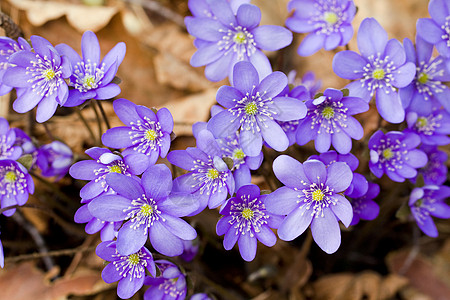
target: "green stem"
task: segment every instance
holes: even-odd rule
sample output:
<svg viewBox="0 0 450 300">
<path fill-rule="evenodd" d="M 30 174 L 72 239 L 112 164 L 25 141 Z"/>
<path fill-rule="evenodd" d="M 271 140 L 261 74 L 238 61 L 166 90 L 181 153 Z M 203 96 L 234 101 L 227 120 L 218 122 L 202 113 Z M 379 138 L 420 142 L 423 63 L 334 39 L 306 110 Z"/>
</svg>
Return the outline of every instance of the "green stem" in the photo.
<svg viewBox="0 0 450 300">
<path fill-rule="evenodd" d="M 98 127 L 98 144 L 101 144 L 101 139 L 103 130 L 102 128 L 102 124 L 99 113 L 96 107 L 96 105 L 92 105 L 92 108 L 96 116 L 97 123 Z"/>
<path fill-rule="evenodd" d="M 75 108 L 75 110 L 81 120 L 88 131 L 91 137 L 91 138 L 94 143 L 96 142 L 96 139 L 94 134 L 87 121 L 84 117 L 81 112 L 78 108 Z"/>
<path fill-rule="evenodd" d="M 107 127 L 107 129 L 110 129 L 111 127 L 108 119 L 104 110 L 100 101 L 95 101 L 97 104 L 101 113 L 105 123 Z"/>
</svg>

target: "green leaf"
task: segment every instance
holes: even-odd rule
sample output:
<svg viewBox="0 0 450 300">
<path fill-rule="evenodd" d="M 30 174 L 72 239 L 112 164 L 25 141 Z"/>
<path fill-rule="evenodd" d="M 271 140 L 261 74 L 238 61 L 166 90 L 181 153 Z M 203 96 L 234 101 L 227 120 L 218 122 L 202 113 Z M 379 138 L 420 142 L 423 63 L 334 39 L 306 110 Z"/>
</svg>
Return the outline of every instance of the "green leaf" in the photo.
<svg viewBox="0 0 450 300">
<path fill-rule="evenodd" d="M 24 166 L 27 170 L 30 170 L 32 166 L 33 162 L 33 156 L 30 154 L 26 154 L 22 156 L 16 161 L 18 162 Z"/>
</svg>

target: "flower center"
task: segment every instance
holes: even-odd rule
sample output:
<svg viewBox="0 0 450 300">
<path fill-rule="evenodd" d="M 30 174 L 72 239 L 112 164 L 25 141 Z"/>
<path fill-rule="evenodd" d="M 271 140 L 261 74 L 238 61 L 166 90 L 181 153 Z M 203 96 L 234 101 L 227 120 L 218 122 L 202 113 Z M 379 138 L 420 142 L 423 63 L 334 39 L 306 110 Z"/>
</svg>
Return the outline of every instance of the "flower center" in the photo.
<svg viewBox="0 0 450 300">
<path fill-rule="evenodd" d="M 246 34 L 243 32 L 237 32 L 234 36 L 233 41 L 238 44 L 242 44 L 246 43 Z"/>
<path fill-rule="evenodd" d="M 414 206 L 419 207 L 421 207 L 422 206 L 424 201 L 422 200 L 424 199 L 421 199 L 417 200 L 414 204 Z"/>
<path fill-rule="evenodd" d="M 333 25 L 338 22 L 338 17 L 336 13 L 332 12 L 325 12 L 324 15 L 324 19 L 329 25 Z"/>
<path fill-rule="evenodd" d="M 388 148 L 382 151 L 382 153 L 383 157 L 388 160 L 390 160 L 394 155 L 393 150 L 392 152 L 391 148 Z"/>
<path fill-rule="evenodd" d="M 418 79 L 417 79 L 420 84 L 424 84 L 428 82 L 428 75 L 425 73 L 423 72 L 419 74 Z"/>
<path fill-rule="evenodd" d="M 47 69 L 42 72 L 43 77 L 48 81 L 49 81 L 55 78 L 56 75 L 53 69 Z"/>
<path fill-rule="evenodd" d="M 244 159 L 245 155 L 242 149 L 236 149 L 233 154 L 233 158 L 239 160 L 240 160 Z"/>
<path fill-rule="evenodd" d="M 327 107 L 323 108 L 322 113 L 321 113 L 324 118 L 328 120 L 334 117 L 335 113 L 333 108 L 329 106 L 325 106 Z"/>
<path fill-rule="evenodd" d="M 143 216 L 150 216 L 152 214 L 154 210 L 152 206 L 148 204 L 145 204 L 141 206 L 140 211 Z"/>
<path fill-rule="evenodd" d="M 128 259 L 128 262 L 132 265 L 138 265 L 140 261 L 140 259 L 139 254 L 135 253 L 130 255 L 129 254 L 127 261 Z"/>
<path fill-rule="evenodd" d="M 380 69 L 375 69 L 372 74 L 372 77 L 375 79 L 379 80 L 384 79 L 385 75 L 386 75 L 384 69 L 382 69 L 378 68 Z"/>
<path fill-rule="evenodd" d="M 95 88 L 96 87 L 95 78 L 94 76 L 88 74 L 84 77 L 83 82 L 84 80 L 83 84 L 84 88 L 89 89 Z"/>
<path fill-rule="evenodd" d="M 246 104 L 244 109 L 246 114 L 249 115 L 255 115 L 257 113 L 258 109 L 258 108 L 255 102 L 251 102 L 247 104 Z"/>
<path fill-rule="evenodd" d="M 246 219 L 247 220 L 251 220 L 254 216 L 254 211 L 249 208 L 244 208 L 242 211 L 242 217 Z"/>
<path fill-rule="evenodd" d="M 122 171 L 121 167 L 117 165 L 112 165 L 114 166 L 109 166 L 109 172 L 112 173 L 122 173 Z"/>
<path fill-rule="evenodd" d="M 219 171 L 213 168 L 210 168 L 207 173 L 207 177 L 210 179 L 217 179 L 219 176 Z"/>
<path fill-rule="evenodd" d="M 157 134 L 155 130 L 150 129 L 145 132 L 145 138 L 150 141 L 154 141 L 157 137 Z"/>
<path fill-rule="evenodd" d="M 12 183 L 16 181 L 17 180 L 17 176 L 15 172 L 11 171 L 7 171 L 9 172 L 6 172 L 5 176 L 5 180 L 10 183 Z"/>
<path fill-rule="evenodd" d="M 318 202 L 322 201 L 325 195 L 322 191 L 318 189 L 313 192 L 312 193 L 312 198 L 313 200 Z"/>
<path fill-rule="evenodd" d="M 416 126 L 420 128 L 424 127 L 428 125 L 428 119 L 425 117 L 420 117 L 417 119 Z"/>
</svg>

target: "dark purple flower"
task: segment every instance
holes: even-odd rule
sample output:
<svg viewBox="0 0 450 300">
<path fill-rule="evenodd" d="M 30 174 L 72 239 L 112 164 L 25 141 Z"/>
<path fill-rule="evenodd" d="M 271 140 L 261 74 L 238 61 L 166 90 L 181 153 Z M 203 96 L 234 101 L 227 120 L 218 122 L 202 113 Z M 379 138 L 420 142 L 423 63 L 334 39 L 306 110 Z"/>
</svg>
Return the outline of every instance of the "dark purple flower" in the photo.
<svg viewBox="0 0 450 300">
<path fill-rule="evenodd" d="M 278 228 L 281 218 L 265 210 L 265 202 L 268 195 L 260 195 L 260 190 L 258 186 L 252 184 L 243 186 L 237 191 L 236 196 L 229 199 L 220 212 L 223 216 L 218 222 L 216 228 L 217 235 L 225 235 L 223 243 L 225 249 L 228 250 L 232 249 L 237 241 L 240 253 L 243 259 L 247 261 L 251 261 L 255 258 L 258 240 L 266 246 L 271 247 L 276 244 L 276 235 L 272 232 L 271 228 Z"/>
<path fill-rule="evenodd" d="M 198 236 L 196 239 L 192 240 L 184 240 L 182 241 L 184 249 L 182 255 L 181 253 L 180 258 L 187 262 L 189 262 L 193 260 L 198 253 L 199 249 L 199 241 Z"/>
<path fill-rule="evenodd" d="M 433 46 L 429 44 L 417 36 L 415 49 L 412 42 L 407 38 L 404 39 L 404 47 L 406 54 L 406 60 L 415 64 L 417 71 L 413 81 L 405 87 L 399 89 L 399 95 L 403 103 L 403 107 L 409 111 L 413 111 L 425 115 L 430 114 L 436 104 L 442 105 L 450 113 L 450 89 L 442 82 L 450 81 L 450 74 L 446 67 L 445 58 L 441 56 L 432 59 Z"/>
<path fill-rule="evenodd" d="M 322 83 L 321 80 L 316 80 L 314 72 L 310 71 L 306 72 L 302 78 L 300 80 L 296 79 L 296 72 L 297 71 L 293 70 L 289 72 L 287 76 L 289 85 L 293 85 L 295 87 L 300 86 L 304 86 L 310 94 L 310 98 L 314 98 L 315 94 L 318 92 L 321 87 Z M 294 96 L 292 96 L 296 98 L 298 97 Z"/>
<path fill-rule="evenodd" d="M 428 158 L 427 164 L 423 167 L 417 170 L 418 171 L 418 175 L 422 175 L 425 185 L 442 185 L 447 179 L 447 174 L 448 170 L 446 165 L 448 157 L 444 151 L 440 151 L 437 147 L 438 146 L 421 145 L 420 150 L 424 151 Z M 416 178 L 410 180 L 415 184 Z"/>
<path fill-rule="evenodd" d="M 327 253 L 334 253 L 340 246 L 341 239 L 339 219 L 347 228 L 351 222 L 353 217 L 352 206 L 346 198 L 341 195 L 349 186 L 353 178 L 352 171 L 346 163 L 336 162 L 327 167 L 320 160 L 307 160 L 302 164 L 296 160 L 286 155 L 281 155 L 274 160 L 273 169 L 276 177 L 285 185 L 268 195 L 265 203 L 268 211 L 274 214 L 287 215 L 278 229 L 278 236 L 283 240 L 290 241 L 302 234 L 310 224 L 313 238 L 320 248 Z"/>
<path fill-rule="evenodd" d="M 289 140 L 277 121 L 288 121 L 302 119 L 306 113 L 306 108 L 303 102 L 289 97 L 277 96 L 287 87 L 287 76 L 280 72 L 273 72 L 261 81 L 254 66 L 248 62 L 238 62 L 234 68 L 233 87 L 223 86 L 219 89 L 216 96 L 218 103 L 227 109 L 212 117 L 208 122 L 207 129 L 213 133 L 216 138 L 224 138 L 234 134 L 240 129 L 239 137 L 244 153 L 249 156 L 257 156 L 261 152 L 263 139 L 269 146 L 278 151 L 285 151 L 289 144 Z"/>
<path fill-rule="evenodd" d="M 351 96 L 361 97 L 368 103 L 376 92 L 376 103 L 379 114 L 387 121 L 393 123 L 399 123 L 403 121 L 405 117 L 405 112 L 398 94 L 395 88 L 402 88 L 410 84 L 414 77 L 416 72 L 415 64 L 410 62 L 406 62 L 406 54 L 400 42 L 394 39 L 389 40 L 386 32 L 374 18 L 366 18 L 362 22 L 359 28 L 357 39 L 358 47 L 361 54 L 351 51 L 342 51 L 336 54 L 333 60 L 333 70 L 339 76 L 346 79 L 357 80 L 346 86 L 350 91 Z"/>
<path fill-rule="evenodd" d="M 63 106 L 73 107 L 81 104 L 89 99 L 94 99 L 99 100 L 110 99 L 118 95 L 121 91 L 118 85 L 111 82 L 115 76 L 118 68 L 124 58 L 126 50 L 125 43 L 121 42 L 108 52 L 104 58 L 100 62 L 100 44 L 94 32 L 86 31 L 82 37 L 81 46 L 83 59 L 81 58 L 75 50 L 65 44 L 60 44 L 55 47 L 61 55 L 65 55 L 69 58 L 73 72 L 69 79 L 69 85 L 75 88 L 70 90 L 68 99 Z"/>
<path fill-rule="evenodd" d="M 391 180 L 398 182 L 403 182 L 407 178 L 414 178 L 417 174 L 417 169 L 425 166 L 427 162 L 427 157 L 424 152 L 415 148 L 419 145 L 421 141 L 419 136 L 410 132 L 404 132 L 392 131 L 384 134 L 380 129 L 371 136 L 368 145 L 370 152 L 370 157 L 369 168 L 374 175 L 379 178 L 385 173 L 386 173 Z"/>
<path fill-rule="evenodd" d="M 373 220 L 378 216 L 380 209 L 379 205 L 372 200 L 379 195 L 380 189 L 379 185 L 371 182 L 364 184 L 358 184 L 353 183 L 354 188 L 352 195 L 345 194 L 350 198 L 350 202 L 352 206 L 353 210 L 353 217 L 352 221 L 349 225 L 355 225 L 359 223 L 360 219 L 365 220 Z M 357 175 L 362 176 L 362 175 L 355 173 L 355 179 Z"/>
<path fill-rule="evenodd" d="M 198 49 L 191 59 L 191 65 L 197 67 L 206 65 L 205 76 L 212 81 L 219 81 L 230 75 L 231 80 L 234 65 L 240 61 L 250 61 L 255 67 L 261 79 L 266 77 L 272 70 L 269 60 L 261 50 L 275 51 L 285 47 L 292 42 L 292 33 L 285 28 L 273 25 L 258 26 L 261 19 L 261 11 L 257 6 L 249 4 L 243 4 L 238 7 L 236 15 L 233 11 L 232 6 L 227 0 L 207 0 L 208 7 L 202 11 L 209 11 L 212 15 L 201 16 L 196 12 L 194 17 L 189 17 L 185 19 L 187 29 L 190 34 L 202 41 L 201 43 L 196 43 Z M 203 8 L 195 7 L 196 11 Z"/>
<path fill-rule="evenodd" d="M 440 54 L 446 57 L 450 57 L 450 6 L 447 0 L 430 0 L 428 8 L 429 13 L 432 18 L 422 18 L 418 20 L 416 25 L 417 29 L 417 35 L 429 43 L 436 46 L 436 48 Z"/>
<path fill-rule="evenodd" d="M 216 140 L 208 130 L 201 130 L 197 135 L 197 148 L 188 147 L 186 150 L 175 150 L 170 152 L 167 157 L 170 163 L 183 169 L 191 171 L 174 179 L 174 191 L 181 192 L 190 193 L 199 201 L 199 205 L 198 209 L 192 212 L 192 215 L 198 214 L 207 206 L 210 208 L 215 208 L 223 204 L 226 199 L 228 194 L 232 195 L 235 191 L 235 182 L 230 170 L 222 158 L 222 152 Z"/>
<path fill-rule="evenodd" d="M 330 88 L 325 90 L 324 94 L 317 98 L 306 101 L 306 105 L 308 109 L 307 117 L 300 121 L 297 130 L 296 137 L 298 145 L 304 145 L 311 140 L 315 140 L 315 147 L 317 151 L 322 153 L 328 151 L 332 143 L 337 152 L 342 154 L 346 154 L 350 152 L 352 145 L 352 138 L 358 140 L 362 138 L 364 133 L 361 125 L 352 115 L 364 112 L 369 109 L 369 105 L 362 99 L 358 97 L 354 97 L 344 96 L 342 91 Z"/>
<path fill-rule="evenodd" d="M 143 173 L 141 182 L 122 174 L 109 174 L 106 178 L 106 182 L 118 194 L 103 195 L 92 200 L 88 205 L 89 211 L 98 219 L 108 222 L 126 221 L 119 230 L 117 240 L 117 250 L 124 255 L 129 255 L 139 250 L 149 238 L 154 249 L 164 255 L 173 256 L 182 254 L 184 248 L 181 240 L 192 240 L 197 236 L 196 231 L 185 221 L 180 218 L 189 214 L 196 210 L 198 206 L 197 200 L 190 195 L 182 193 L 171 193 L 172 187 L 172 174 L 166 165 L 159 164 L 151 166 Z"/>
<path fill-rule="evenodd" d="M 20 206 L 25 204 L 28 200 L 29 194 L 33 194 L 34 190 L 34 183 L 26 168 L 21 165 L 21 164 L 9 159 L 2 159 L 0 162 L 0 200 L 2 209 L 9 206 L 18 205 Z M 12 216 L 16 210 L 14 207 L 14 209 L 10 209 L 3 212 L 5 216 Z"/>
<path fill-rule="evenodd" d="M 445 202 L 446 198 L 450 197 L 450 187 L 446 186 L 438 186 L 431 185 L 420 188 L 415 188 L 411 193 L 409 203 L 412 215 L 420 229 L 427 235 L 431 237 L 438 237 L 438 232 L 431 216 L 444 219 L 450 219 L 450 207 Z"/>
<path fill-rule="evenodd" d="M 12 90 L 12 87 L 7 85 L 3 83 L 3 76 L 7 69 L 11 66 L 13 66 L 9 63 L 9 59 L 11 56 L 13 54 L 20 51 L 25 50 L 31 51 L 31 47 L 25 39 L 19 37 L 17 42 L 10 38 L 1 36 L 0 39 L 0 95 L 4 95 L 8 93 Z"/>
<path fill-rule="evenodd" d="M 356 8 L 352 0 L 291 0 L 288 5 L 288 11 L 294 10 L 293 15 L 286 20 L 286 25 L 291 31 L 302 33 L 309 33 L 301 43 L 298 49 L 299 56 L 308 56 L 313 54 L 323 47 L 326 50 L 332 50 L 339 46 L 344 46 L 349 42 L 353 35 L 353 28 L 351 24 L 356 12 Z"/>
<path fill-rule="evenodd" d="M 450 137 L 446 136 L 450 133 L 450 114 L 443 109 L 435 108 L 431 113 L 427 114 L 412 112 L 408 112 L 406 116 L 406 120 L 408 125 L 408 130 L 420 136 L 421 142 L 427 145 L 446 145 L 450 143 Z"/>
<path fill-rule="evenodd" d="M 156 261 L 158 267 L 161 272 L 161 275 L 155 278 L 149 276 L 145 278 L 144 284 L 150 286 L 147 290 L 144 295 L 144 300 L 184 300 L 187 293 L 187 289 L 186 280 L 185 276 L 176 265 L 168 261 L 163 260 Z"/>
<path fill-rule="evenodd" d="M 154 278 L 156 275 L 156 267 L 151 253 L 147 248 L 143 247 L 134 253 L 127 255 L 123 255 L 118 252 L 116 248 L 116 241 L 107 241 L 99 244 L 96 249 L 96 254 L 101 258 L 109 262 L 102 271 L 102 279 L 109 284 L 118 281 L 117 294 L 121 299 L 127 299 L 133 296 L 143 285 L 147 269 Z"/>
<path fill-rule="evenodd" d="M 113 102 L 114 109 L 118 117 L 126 126 L 117 127 L 109 129 L 102 137 L 102 141 L 105 146 L 113 148 L 126 148 L 123 152 L 124 155 L 133 155 L 141 153 L 147 155 L 149 160 L 149 164 L 153 165 L 160 156 L 164 158 L 167 154 L 169 150 L 171 141 L 170 135 L 173 129 L 173 119 L 171 114 L 168 109 L 164 108 L 158 110 L 156 115 L 154 111 L 144 106 L 137 105 L 125 99 L 119 99 Z"/>
<path fill-rule="evenodd" d="M 57 141 L 54 141 L 49 144 L 43 146 L 38 149 L 37 157 L 36 162 L 37 166 L 41 169 L 42 175 L 48 177 L 55 176 L 59 179 L 66 175 L 73 162 L 73 155 L 72 151 L 68 146 L 61 142 Z"/>
<path fill-rule="evenodd" d="M 37 106 L 36 120 L 41 123 L 46 121 L 52 117 L 56 110 L 58 104 L 64 105 L 68 97 L 68 87 L 64 79 L 69 77 L 72 73 L 72 69 L 68 57 L 60 55 L 54 47 L 44 38 L 37 36 L 30 37 L 34 52 L 26 50 L 14 53 L 9 59 L 9 63 L 15 65 L 8 68 L 3 77 L 3 82 L 7 85 L 16 88 L 18 97 L 13 104 L 13 109 L 20 113 L 25 113 Z"/>
<path fill-rule="evenodd" d="M 7 159 L 16 160 L 22 155 L 23 151 L 21 147 L 16 145 L 16 132 L 14 129 L 10 129 L 8 121 L 4 118 L 0 117 L 0 159 Z"/>
</svg>

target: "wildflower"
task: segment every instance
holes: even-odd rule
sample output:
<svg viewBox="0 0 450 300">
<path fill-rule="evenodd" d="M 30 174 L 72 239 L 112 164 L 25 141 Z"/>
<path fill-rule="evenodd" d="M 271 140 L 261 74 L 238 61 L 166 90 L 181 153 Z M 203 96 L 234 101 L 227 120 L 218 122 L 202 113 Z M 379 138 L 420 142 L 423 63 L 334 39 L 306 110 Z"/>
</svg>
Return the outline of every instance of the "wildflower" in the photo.
<svg viewBox="0 0 450 300">
<path fill-rule="evenodd" d="M 450 219 L 450 207 L 445 203 L 445 199 L 450 196 L 450 188 L 446 186 L 438 186 L 430 185 L 419 188 L 415 188 L 411 193 L 409 201 L 409 205 L 412 215 L 420 229 L 427 235 L 431 237 L 438 237 L 438 232 L 431 216 L 444 219 Z"/>
<path fill-rule="evenodd" d="M 360 220 L 373 220 L 378 216 L 380 209 L 379 205 L 372 200 L 377 197 L 380 191 L 380 187 L 376 184 L 368 181 L 368 185 L 360 184 L 353 184 L 355 188 L 354 189 L 352 194 L 345 194 L 350 198 L 350 202 L 352 206 L 353 210 L 353 218 L 350 225 L 354 225 L 358 224 Z M 354 176 L 358 175 L 363 176 L 359 174 L 354 174 Z"/>
<path fill-rule="evenodd" d="M 105 146 L 113 148 L 126 148 L 123 152 L 124 155 L 132 155 L 141 153 L 147 155 L 149 161 L 149 165 L 153 165 L 160 156 L 164 158 L 167 154 L 169 150 L 171 141 L 170 135 L 173 129 L 173 119 L 171 114 L 168 109 L 164 108 L 158 110 L 156 114 L 150 109 L 144 106 L 137 105 L 125 99 L 119 99 L 114 101 L 113 106 L 116 113 L 125 126 L 115 127 L 108 130 L 102 137 L 102 141 Z"/>
<path fill-rule="evenodd" d="M 318 98 L 305 101 L 308 108 L 308 113 L 298 126 L 296 136 L 298 145 L 303 145 L 307 143 L 311 140 L 315 140 L 315 147 L 317 151 L 322 153 L 328 151 L 332 143 L 337 152 L 344 154 L 350 153 L 352 145 L 351 139 L 361 140 L 364 132 L 361 125 L 352 115 L 367 111 L 369 107 L 367 103 L 361 98 L 355 97 L 344 96 L 342 91 L 330 88 L 325 90 L 324 94 Z"/>
<path fill-rule="evenodd" d="M 21 37 L 19 37 L 17 42 L 10 38 L 1 36 L 0 39 L 0 95 L 4 95 L 8 93 L 12 90 L 12 87 L 7 85 L 3 83 L 3 76 L 7 69 L 12 66 L 9 62 L 9 58 L 15 53 L 20 51 L 25 50 L 31 51 L 31 47 L 26 40 Z"/>
<path fill-rule="evenodd" d="M 23 151 L 21 147 L 16 145 L 16 132 L 14 129 L 10 129 L 8 121 L 4 118 L 0 117 L 0 159 L 7 159 L 16 160 L 21 156 Z"/>
<path fill-rule="evenodd" d="M 281 155 L 274 160 L 273 169 L 276 177 L 285 185 L 268 195 L 265 203 L 267 211 L 280 215 L 287 215 L 282 222 L 278 229 L 278 235 L 282 240 L 291 241 L 303 233 L 310 224 L 313 238 L 320 248 L 327 253 L 333 253 L 340 247 L 341 237 L 338 221 L 340 220 L 347 228 L 354 217 L 351 204 L 341 193 L 347 189 L 352 181 L 353 175 L 349 166 L 342 162 L 335 162 L 326 167 L 324 163 L 314 159 L 305 161 L 303 164 L 286 155 Z"/>
<path fill-rule="evenodd" d="M 234 87 L 222 86 L 217 93 L 217 102 L 227 109 L 214 116 L 209 120 L 207 128 L 217 138 L 222 138 L 230 136 L 240 129 L 239 137 L 244 153 L 249 156 L 258 156 L 261 150 L 263 139 L 269 146 L 278 151 L 285 151 L 289 144 L 289 140 L 277 121 L 288 121 L 301 119 L 306 115 L 306 108 L 304 103 L 292 98 L 278 96 L 287 85 L 287 76 L 280 72 L 273 72 L 260 82 L 258 74 L 253 65 L 247 62 L 238 62 L 234 68 Z"/>
<path fill-rule="evenodd" d="M 18 97 L 13 104 L 13 109 L 17 112 L 24 113 L 32 109 L 37 105 L 36 120 L 41 123 L 46 121 L 53 116 L 58 105 L 64 105 L 68 97 L 68 87 L 64 79 L 69 77 L 72 73 L 70 62 L 67 56 L 61 56 L 53 46 L 44 38 L 37 36 L 31 36 L 31 42 L 35 53 L 27 50 L 17 52 L 10 57 L 9 63 L 15 65 L 8 68 L 3 76 L 3 80 L 4 84 L 16 88 Z"/>
<path fill-rule="evenodd" d="M 369 102 L 376 92 L 376 104 L 379 114 L 387 121 L 393 123 L 399 123 L 403 121 L 405 117 L 405 113 L 401 101 L 395 88 L 403 88 L 410 84 L 414 77 L 416 72 L 414 63 L 406 61 L 406 57 L 405 52 L 400 42 L 394 39 L 388 40 L 387 33 L 374 18 L 366 18 L 362 22 L 359 28 L 357 38 L 358 47 L 361 54 L 351 51 L 342 51 L 336 54 L 332 64 L 334 72 L 339 76 L 346 79 L 357 80 L 346 86 L 350 91 L 350 95 L 359 97 Z"/>
<path fill-rule="evenodd" d="M 13 132 L 14 131 L 16 136 L 14 145 L 22 148 L 22 154 L 31 154 L 35 157 L 35 152 L 37 149 L 30 137 L 22 130 L 19 128 L 12 128 Z"/>
<path fill-rule="evenodd" d="M 301 86 L 305 87 L 309 93 L 310 97 L 311 98 L 315 98 L 314 97 L 321 87 L 322 83 L 321 80 L 317 80 L 313 71 L 307 71 L 301 79 L 296 79 L 296 75 L 297 75 L 295 70 L 293 70 L 289 72 L 287 76 L 289 85 L 293 85 L 294 87 Z M 299 98 L 297 97 L 293 96 L 295 98 Z"/>
<path fill-rule="evenodd" d="M 285 28 L 279 26 L 269 25 L 258 26 L 261 19 L 261 11 L 257 6 L 249 4 L 243 4 L 238 7 L 236 14 L 232 11 L 232 6 L 227 0 L 212 0 L 207 2 L 209 6 L 209 10 L 213 16 L 209 17 L 188 17 L 185 22 L 188 32 L 203 42 L 197 43 L 198 49 L 191 59 L 191 65 L 197 67 L 206 65 L 205 72 L 205 76 L 212 81 L 219 81 L 230 75 L 230 82 L 233 75 L 233 68 L 236 63 L 240 61 L 248 61 L 252 63 L 256 69 L 260 78 L 263 78 L 271 73 L 272 69 L 269 60 L 261 50 L 275 51 L 285 47 L 292 42 L 292 33 Z"/>
<path fill-rule="evenodd" d="M 189 195 L 181 193 L 172 193 L 172 178 L 171 173 L 167 166 L 161 164 L 151 166 L 144 172 L 140 181 L 118 173 L 109 174 L 106 178 L 106 183 L 118 194 L 103 195 L 92 200 L 87 206 L 94 217 L 106 222 L 113 222 L 126 221 L 118 231 L 117 242 L 117 251 L 123 255 L 129 255 L 139 250 L 149 238 L 154 249 L 164 255 L 173 256 L 182 254 L 184 248 L 181 240 L 193 240 L 196 236 L 196 231 L 185 221 L 180 218 L 189 214 L 198 208 L 197 200 Z"/>
<path fill-rule="evenodd" d="M 186 280 L 185 276 L 176 265 L 168 261 L 164 260 L 159 260 L 155 262 L 162 274 L 156 278 L 148 276 L 145 279 L 144 284 L 150 286 L 147 290 L 144 295 L 144 300 L 181 300 L 185 299 L 187 293 L 187 289 Z"/>
<path fill-rule="evenodd" d="M 391 180 L 398 182 L 403 182 L 407 178 L 414 178 L 417 174 L 417 169 L 425 166 L 427 162 L 427 157 L 424 152 L 415 148 L 419 145 L 421 141 L 419 136 L 413 133 L 405 132 L 392 131 L 385 134 L 380 130 L 379 130 L 373 134 L 369 141 L 370 157 L 369 168 L 374 175 L 379 178 L 385 173 L 386 173 Z"/>
<path fill-rule="evenodd" d="M 258 240 L 266 246 L 271 247 L 276 243 L 276 237 L 270 228 L 277 228 L 281 220 L 279 216 L 277 216 L 265 210 L 265 202 L 268 195 L 260 195 L 260 190 L 258 186 L 252 184 L 243 186 L 237 191 L 236 196 L 229 199 L 220 212 L 223 216 L 218 222 L 216 228 L 217 235 L 225 235 L 223 243 L 225 250 L 231 250 L 237 241 L 240 253 L 243 259 L 247 261 L 252 261 L 256 255 L 257 243 Z"/>
<path fill-rule="evenodd" d="M 198 293 L 193 295 L 192 295 L 190 299 L 191 300 L 213 300 L 212 298 L 207 295 L 209 294 L 203 293 Z"/>
<path fill-rule="evenodd" d="M 102 271 L 102 278 L 107 284 L 119 281 L 117 288 L 117 295 L 123 299 L 127 299 L 133 296 L 143 285 L 147 269 L 154 278 L 156 275 L 156 267 L 152 255 L 147 248 L 143 247 L 134 253 L 127 255 L 120 254 L 117 250 L 117 245 L 116 241 L 107 241 L 99 244 L 96 249 L 96 254 L 101 258 L 109 262 Z"/>
<path fill-rule="evenodd" d="M 22 206 L 27 202 L 29 195 L 34 193 L 34 183 L 26 168 L 19 163 L 8 159 L 2 159 L 0 162 L 0 196 L 1 208 L 17 205 Z M 16 209 L 10 209 L 3 212 L 4 216 L 9 216 L 13 215 Z"/>
<path fill-rule="evenodd" d="M 42 170 L 42 175 L 47 177 L 56 176 L 60 179 L 61 178 L 66 175 L 73 162 L 73 154 L 71 150 L 68 146 L 61 142 L 57 141 L 54 141 L 49 144 L 43 146 L 38 149 L 37 158 L 36 162 L 38 167 Z"/>
<path fill-rule="evenodd" d="M 182 241 L 184 249 L 182 255 L 181 253 L 180 258 L 187 262 L 189 262 L 193 260 L 198 253 L 199 251 L 199 245 L 200 247 L 198 236 L 196 239 L 192 240 L 184 240 Z"/>
<path fill-rule="evenodd" d="M 450 134 L 450 116 L 445 110 L 436 108 L 429 114 L 427 114 L 412 112 L 408 112 L 406 118 L 408 126 L 408 131 L 413 132 L 419 136 L 423 144 L 432 145 L 446 145 L 450 143 L 450 138 L 446 135 Z"/>
<path fill-rule="evenodd" d="M 326 50 L 332 50 L 339 46 L 344 46 L 349 42 L 353 35 L 353 28 L 351 24 L 356 12 L 356 8 L 352 0 L 344 0 L 340 1 L 332 0 L 315 0 L 311 1 L 305 0 L 291 0 L 288 5 L 288 11 L 294 10 L 293 15 L 286 20 L 286 26 L 294 32 L 305 33 L 309 33 L 301 43 L 298 49 L 299 56 L 308 56 L 313 54 L 323 47 Z"/>
<path fill-rule="evenodd" d="M 83 58 L 80 57 L 76 51 L 66 44 L 60 44 L 55 47 L 60 54 L 68 57 L 72 66 L 73 72 L 69 79 L 69 85 L 75 88 L 70 90 L 68 99 L 64 106 L 72 107 L 77 106 L 89 99 L 94 99 L 99 100 L 110 99 L 118 95 L 121 91 L 118 85 L 112 82 L 117 72 L 119 66 L 123 60 L 125 55 L 126 49 L 125 43 L 121 42 L 108 52 L 106 56 L 100 62 L 100 47 L 99 42 L 95 34 L 91 31 L 86 31 L 82 37 L 81 46 Z"/>
<path fill-rule="evenodd" d="M 444 151 L 440 151 L 436 146 L 431 146 L 422 144 L 419 149 L 423 151 L 428 156 L 428 161 L 426 165 L 418 170 L 418 176 L 422 175 L 425 185 L 442 185 L 447 179 L 447 174 L 448 170 L 446 164 L 448 157 Z M 415 184 L 416 177 L 410 180 Z"/>
<path fill-rule="evenodd" d="M 405 109 L 426 115 L 431 113 L 437 104 L 442 105 L 450 113 L 450 89 L 443 83 L 450 80 L 450 74 L 445 65 L 445 58 L 441 56 L 432 59 L 433 46 L 424 41 L 421 37 L 416 36 L 416 47 L 414 48 L 412 41 L 407 38 L 404 39 L 404 46 L 406 54 L 406 61 L 416 64 L 416 74 L 412 82 L 404 88 L 399 89 L 399 95 Z"/>
<path fill-rule="evenodd" d="M 0 239 L 0 267 L 3 268 L 4 266 L 4 252 L 3 247 Z"/>
</svg>

